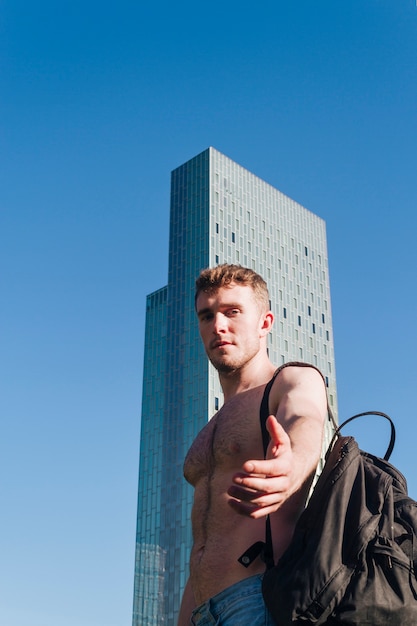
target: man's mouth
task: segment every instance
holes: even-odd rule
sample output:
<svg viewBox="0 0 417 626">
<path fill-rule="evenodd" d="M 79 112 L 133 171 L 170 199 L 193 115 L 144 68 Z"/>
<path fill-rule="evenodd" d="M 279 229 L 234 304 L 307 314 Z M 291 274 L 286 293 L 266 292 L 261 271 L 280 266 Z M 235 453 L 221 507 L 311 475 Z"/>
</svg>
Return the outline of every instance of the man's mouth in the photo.
<svg viewBox="0 0 417 626">
<path fill-rule="evenodd" d="M 217 341 L 212 342 L 210 347 L 212 348 L 210 349 L 215 349 L 230 345 L 231 345 L 231 342 L 223 341 L 215 340 Z"/>
</svg>

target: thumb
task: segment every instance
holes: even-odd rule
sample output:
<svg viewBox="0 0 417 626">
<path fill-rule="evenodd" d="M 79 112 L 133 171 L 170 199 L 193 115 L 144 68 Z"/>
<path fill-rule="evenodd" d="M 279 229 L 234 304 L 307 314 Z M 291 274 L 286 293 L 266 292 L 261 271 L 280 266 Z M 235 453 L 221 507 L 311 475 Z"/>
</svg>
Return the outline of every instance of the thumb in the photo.
<svg viewBox="0 0 417 626">
<path fill-rule="evenodd" d="M 274 415 L 270 415 L 267 419 L 266 423 L 266 427 L 270 436 L 271 440 L 268 447 L 267 454 L 267 458 L 272 458 L 277 456 L 279 451 L 282 451 L 282 447 L 290 446 L 290 440 L 288 435 L 282 426 L 278 421 Z"/>
</svg>

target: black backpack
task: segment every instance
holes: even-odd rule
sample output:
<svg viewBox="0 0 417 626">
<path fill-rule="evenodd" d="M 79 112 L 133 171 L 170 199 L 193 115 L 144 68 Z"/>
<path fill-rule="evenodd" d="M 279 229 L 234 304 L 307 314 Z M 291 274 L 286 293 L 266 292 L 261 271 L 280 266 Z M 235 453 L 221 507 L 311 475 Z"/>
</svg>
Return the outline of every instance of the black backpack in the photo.
<svg viewBox="0 0 417 626">
<path fill-rule="evenodd" d="M 368 412 L 353 416 L 338 428 L 326 457 L 326 463 L 307 506 L 299 518 L 291 544 L 276 565 L 266 571 L 263 582 L 264 601 L 279 626 L 299 625 L 386 626 L 417 626 L 417 503 L 408 497 L 406 481 L 400 472 L 388 462 L 395 440 L 395 429 L 391 419 L 383 413 Z M 391 441 L 384 459 L 359 450 L 355 438 L 340 436 L 340 430 L 345 424 L 358 417 L 371 414 L 381 415 L 389 420 L 391 427 Z"/>
</svg>

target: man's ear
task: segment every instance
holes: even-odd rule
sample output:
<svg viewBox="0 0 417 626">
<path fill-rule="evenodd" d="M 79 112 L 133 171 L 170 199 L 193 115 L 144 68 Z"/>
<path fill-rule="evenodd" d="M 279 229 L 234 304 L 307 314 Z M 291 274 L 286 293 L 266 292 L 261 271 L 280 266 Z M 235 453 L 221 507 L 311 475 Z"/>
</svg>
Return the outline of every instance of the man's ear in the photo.
<svg viewBox="0 0 417 626">
<path fill-rule="evenodd" d="M 268 334 L 271 330 L 273 325 L 274 320 L 274 316 L 272 312 L 271 311 L 267 311 L 263 316 L 261 319 L 262 324 L 261 327 L 261 336 L 264 336 Z"/>
</svg>

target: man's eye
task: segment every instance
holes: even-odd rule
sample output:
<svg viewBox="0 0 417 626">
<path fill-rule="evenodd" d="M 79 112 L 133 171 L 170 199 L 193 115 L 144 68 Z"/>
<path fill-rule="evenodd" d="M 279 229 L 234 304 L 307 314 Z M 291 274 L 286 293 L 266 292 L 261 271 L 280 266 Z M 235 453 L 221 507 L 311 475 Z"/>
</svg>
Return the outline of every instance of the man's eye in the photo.
<svg viewBox="0 0 417 626">
<path fill-rule="evenodd" d="M 231 316 L 233 316 L 239 314 L 239 310 L 237 309 L 232 309 L 228 311 L 228 315 Z"/>
</svg>

